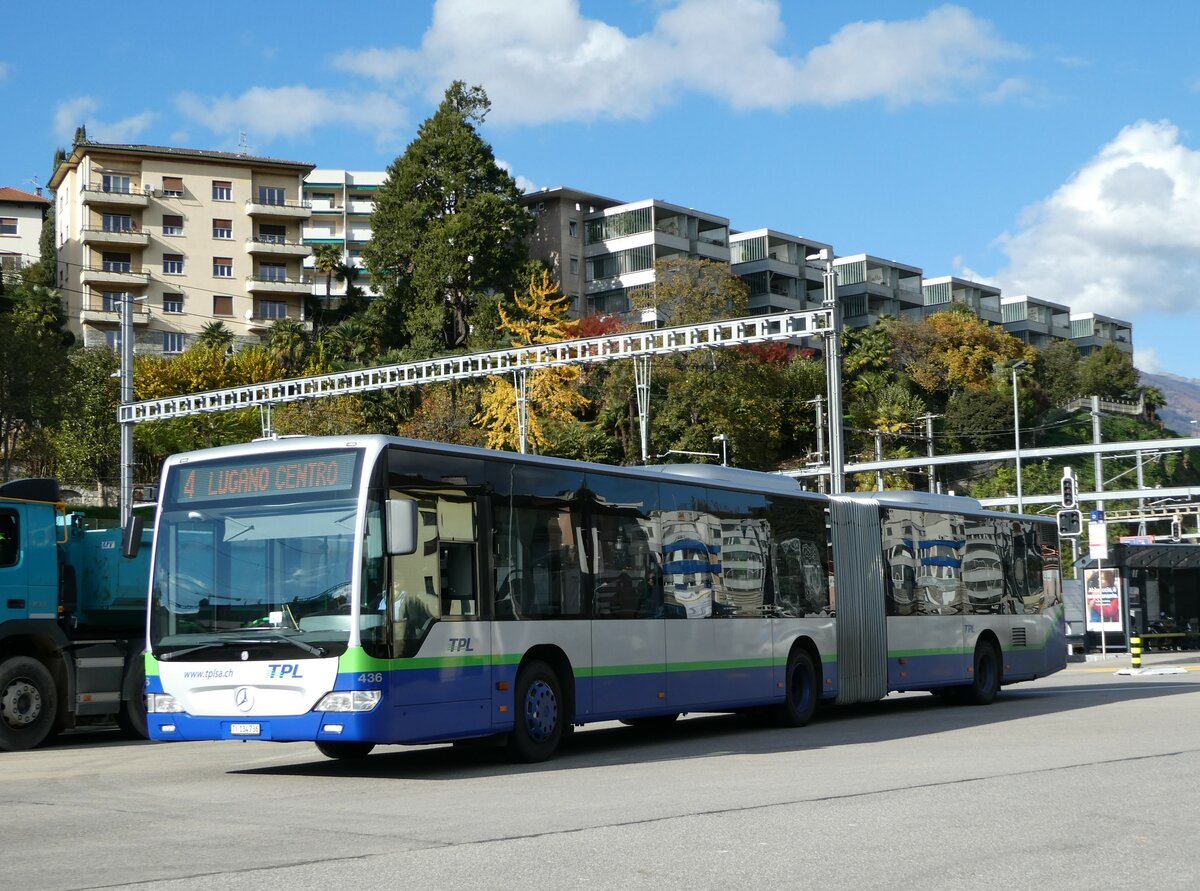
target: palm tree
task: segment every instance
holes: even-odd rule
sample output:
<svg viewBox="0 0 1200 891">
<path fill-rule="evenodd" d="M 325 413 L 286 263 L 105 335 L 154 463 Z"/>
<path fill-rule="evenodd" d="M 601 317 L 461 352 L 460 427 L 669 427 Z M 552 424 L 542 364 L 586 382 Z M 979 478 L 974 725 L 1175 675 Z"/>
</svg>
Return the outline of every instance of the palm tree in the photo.
<svg viewBox="0 0 1200 891">
<path fill-rule="evenodd" d="M 314 266 L 317 272 L 326 275 L 326 303 L 332 299 L 332 280 L 342 264 L 342 249 L 340 245 L 331 243 L 317 245 L 313 250 Z"/>
<path fill-rule="evenodd" d="M 329 333 L 328 340 L 341 357 L 357 365 L 361 365 L 376 352 L 376 346 L 372 341 L 372 331 L 358 317 L 352 317 L 339 322 Z"/>
<path fill-rule="evenodd" d="M 297 319 L 291 318 L 283 318 L 275 321 L 270 327 L 267 338 L 269 351 L 284 367 L 290 373 L 296 373 L 303 365 L 308 349 L 308 339 L 304 324 Z"/>
<path fill-rule="evenodd" d="M 218 348 L 225 352 L 229 352 L 232 348 L 235 337 L 234 332 L 219 321 L 214 321 L 204 325 L 195 342 L 206 347 L 213 347 Z"/>
</svg>

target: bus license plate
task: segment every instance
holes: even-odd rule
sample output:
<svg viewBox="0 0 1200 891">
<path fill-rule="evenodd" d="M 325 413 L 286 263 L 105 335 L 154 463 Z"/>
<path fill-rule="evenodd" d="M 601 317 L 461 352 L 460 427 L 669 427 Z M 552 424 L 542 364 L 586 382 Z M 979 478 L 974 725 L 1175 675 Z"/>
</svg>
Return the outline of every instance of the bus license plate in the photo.
<svg viewBox="0 0 1200 891">
<path fill-rule="evenodd" d="M 256 736 L 261 734 L 261 725 L 258 723 L 231 723 L 230 730 L 231 735 L 250 736 Z"/>
</svg>

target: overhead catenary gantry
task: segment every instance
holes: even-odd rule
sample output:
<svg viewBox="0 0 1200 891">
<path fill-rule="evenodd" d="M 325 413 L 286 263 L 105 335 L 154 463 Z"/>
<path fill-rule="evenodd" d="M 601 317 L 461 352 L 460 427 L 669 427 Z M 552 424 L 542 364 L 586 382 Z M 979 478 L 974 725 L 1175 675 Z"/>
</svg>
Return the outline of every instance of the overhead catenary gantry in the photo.
<svg viewBox="0 0 1200 891">
<path fill-rule="evenodd" d="M 263 412 L 265 433 L 270 433 L 270 408 L 275 405 L 333 396 L 357 394 L 498 375 L 513 375 L 517 395 L 521 445 L 524 452 L 526 418 L 525 382 L 528 371 L 559 366 L 592 364 L 622 359 L 635 359 L 643 461 L 648 460 L 649 375 L 651 358 L 703 350 L 801 339 L 836 332 L 835 310 L 825 306 L 819 309 L 755 316 L 697 324 L 621 332 L 607 335 L 438 358 L 289 379 L 122 404 L 118 415 L 120 423 L 127 425 L 247 408 L 258 408 Z"/>
</svg>

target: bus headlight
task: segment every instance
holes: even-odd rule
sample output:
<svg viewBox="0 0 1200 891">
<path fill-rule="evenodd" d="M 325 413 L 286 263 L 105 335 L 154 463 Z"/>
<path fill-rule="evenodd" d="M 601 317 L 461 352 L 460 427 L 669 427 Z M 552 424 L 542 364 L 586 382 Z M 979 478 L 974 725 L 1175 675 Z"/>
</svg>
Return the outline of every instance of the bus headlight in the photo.
<svg viewBox="0 0 1200 891">
<path fill-rule="evenodd" d="M 182 713 L 184 710 L 181 704 L 172 695 L 157 693 L 151 693 L 146 695 L 146 701 L 147 713 Z"/>
<path fill-rule="evenodd" d="M 336 691 L 326 694 L 315 706 L 314 711 L 339 712 L 368 712 L 375 708 L 381 699 L 381 690 L 354 690 L 352 691 Z"/>
</svg>

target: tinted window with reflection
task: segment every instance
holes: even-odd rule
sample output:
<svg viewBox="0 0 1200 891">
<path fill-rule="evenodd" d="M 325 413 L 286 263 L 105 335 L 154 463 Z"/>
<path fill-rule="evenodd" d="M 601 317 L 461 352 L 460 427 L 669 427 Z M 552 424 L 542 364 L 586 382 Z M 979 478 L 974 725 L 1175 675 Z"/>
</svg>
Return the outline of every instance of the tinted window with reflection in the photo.
<svg viewBox="0 0 1200 891">
<path fill-rule="evenodd" d="M 657 508 L 659 489 L 657 482 L 621 478 L 590 472 L 587 476 L 589 534 L 583 538 L 593 572 L 593 615 L 597 618 L 621 619 L 659 617 L 663 615 L 661 536 L 661 525 Z"/>
</svg>

